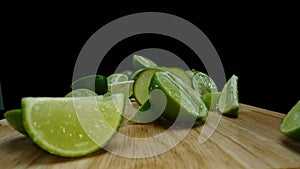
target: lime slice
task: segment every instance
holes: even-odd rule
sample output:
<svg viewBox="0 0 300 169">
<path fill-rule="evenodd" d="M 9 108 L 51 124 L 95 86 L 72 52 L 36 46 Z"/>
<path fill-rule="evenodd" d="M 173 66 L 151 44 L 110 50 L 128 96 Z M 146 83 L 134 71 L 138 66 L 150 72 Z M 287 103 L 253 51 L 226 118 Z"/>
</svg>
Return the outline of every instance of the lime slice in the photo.
<svg viewBox="0 0 300 169">
<path fill-rule="evenodd" d="M 96 92 L 97 94 L 102 95 L 100 94 L 105 94 L 107 91 L 107 81 L 106 77 L 105 77 L 101 75 L 89 75 L 91 76 L 86 76 L 79 79 L 73 82 L 71 86 L 72 90 L 81 89 L 79 88 L 84 88 L 89 89 Z"/>
<path fill-rule="evenodd" d="M 239 105 L 238 92 L 238 87 L 237 85 L 238 81 L 238 77 L 234 75 L 227 81 L 221 93 L 221 95 L 219 99 L 219 110 L 222 114 L 230 116 L 238 116 Z"/>
<path fill-rule="evenodd" d="M 300 101 L 298 101 L 294 107 L 288 112 L 286 116 L 283 120 L 280 126 L 280 131 L 284 134 L 293 139 L 300 141 Z"/>
<path fill-rule="evenodd" d="M 137 112 L 136 112 L 129 118 L 128 123 L 136 122 L 137 123 L 148 123 L 152 122 L 157 119 L 160 115 L 157 111 L 154 110 L 154 107 L 151 107 L 151 104 L 149 100 L 147 100 L 138 110 Z"/>
<path fill-rule="evenodd" d="M 128 81 L 128 76 L 124 74 L 120 73 L 117 73 L 113 74 L 107 77 L 107 83 L 110 84 L 124 81 Z"/>
<path fill-rule="evenodd" d="M 143 69 L 135 78 L 135 80 L 133 86 L 133 94 L 136 100 L 140 105 L 144 104 L 149 97 L 149 88 L 151 80 L 152 77 L 154 73 L 162 70 L 155 68 L 149 68 L 147 69 Z"/>
<path fill-rule="evenodd" d="M 132 80 L 128 81 L 117 82 L 109 84 L 108 85 L 108 91 L 111 93 L 122 93 L 126 96 L 124 97 L 131 97 L 133 94 L 133 85 L 134 81 Z"/>
<path fill-rule="evenodd" d="M 193 87 L 200 95 L 202 95 L 206 93 L 215 92 L 217 92 L 217 87 L 214 82 L 209 76 L 204 73 L 200 72 L 196 72 L 198 73 L 195 73 L 192 79 Z"/>
<path fill-rule="evenodd" d="M 181 79 L 186 83 L 188 84 L 186 85 L 192 86 L 192 83 L 189 76 L 185 71 L 180 68 L 176 67 L 158 67 L 161 69 L 165 71 L 167 71 L 173 74 Z"/>
<path fill-rule="evenodd" d="M 207 93 L 201 96 L 201 98 L 205 104 L 208 110 L 215 111 L 219 110 L 218 109 L 219 97 L 220 99 L 221 92 L 210 92 L 212 93 Z"/>
<path fill-rule="evenodd" d="M 13 110 L 8 110 L 4 115 L 4 116 L 10 125 L 16 130 L 21 133 L 25 135 L 27 135 L 27 133 L 24 127 L 22 117 L 22 110 L 20 109 L 11 109 Z"/>
<path fill-rule="evenodd" d="M 130 70 L 125 70 L 121 72 L 121 73 L 126 75 L 128 78 L 129 79 L 132 75 L 133 72 Z"/>
<path fill-rule="evenodd" d="M 167 99 L 166 106 L 162 115 L 169 120 L 174 121 L 179 117 L 179 113 L 181 110 L 181 115 L 179 121 L 186 122 L 191 122 L 192 120 L 196 120 L 201 119 L 207 116 L 208 111 L 205 105 L 200 98 L 200 96 L 195 92 L 193 92 L 193 89 L 180 79 L 173 75 L 167 72 L 156 72 L 153 77 L 151 81 L 150 88 L 149 86 L 150 91 L 157 89 L 161 90 L 165 95 Z M 160 100 L 161 96 L 156 97 L 154 93 L 149 99 L 153 106 L 158 107 L 162 106 Z"/>
<path fill-rule="evenodd" d="M 135 70 L 144 68 L 153 67 L 157 67 L 157 64 L 155 63 L 151 60 L 145 57 L 137 55 L 133 55 L 133 66 Z"/>
<path fill-rule="evenodd" d="M 74 157 L 83 156 L 96 151 L 105 146 L 110 139 L 111 139 L 118 129 L 122 120 L 122 114 L 124 110 L 124 94 L 118 94 L 106 97 L 102 96 L 84 97 L 45 98 L 39 98 L 28 97 L 22 99 L 23 119 L 24 126 L 28 134 L 35 143 L 43 149 L 52 154 L 67 157 Z"/>
<path fill-rule="evenodd" d="M 87 89 L 77 89 L 75 90 L 70 92 L 64 97 L 84 97 L 93 96 L 97 96 L 97 92 L 96 94 L 94 91 Z"/>
</svg>

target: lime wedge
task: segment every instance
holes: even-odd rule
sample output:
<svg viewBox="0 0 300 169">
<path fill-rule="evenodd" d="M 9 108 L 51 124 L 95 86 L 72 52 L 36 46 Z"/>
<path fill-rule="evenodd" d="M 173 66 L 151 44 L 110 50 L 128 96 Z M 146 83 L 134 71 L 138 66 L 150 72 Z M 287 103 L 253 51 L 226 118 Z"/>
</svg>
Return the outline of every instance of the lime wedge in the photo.
<svg viewBox="0 0 300 169">
<path fill-rule="evenodd" d="M 64 97 L 84 97 L 93 96 L 97 96 L 97 92 L 96 94 L 94 91 L 87 89 L 77 89 L 75 90 L 70 92 Z"/>
<path fill-rule="evenodd" d="M 129 80 L 129 81 L 116 82 L 114 83 L 108 84 L 108 91 L 111 93 L 122 93 L 126 96 L 124 97 L 131 97 L 133 94 L 133 85 L 134 81 L 133 80 Z"/>
<path fill-rule="evenodd" d="M 24 126 L 31 139 L 40 147 L 50 153 L 55 155 L 67 157 L 74 157 L 83 156 L 96 151 L 105 146 L 110 139 L 111 139 L 118 129 L 122 120 L 122 114 L 124 110 L 124 94 L 118 94 L 105 97 L 104 96 L 82 97 L 47 98 L 38 98 L 28 97 L 22 99 L 23 119 Z"/>
<path fill-rule="evenodd" d="M 151 60 L 145 57 L 137 55 L 133 55 L 133 66 L 135 70 L 144 68 L 153 67 L 157 67 L 157 64 L 155 63 Z"/>
<path fill-rule="evenodd" d="M 153 76 L 149 89 L 152 91 L 156 89 L 160 90 L 165 94 L 167 102 L 164 111 L 162 115 L 166 118 L 172 121 L 178 120 L 184 122 L 189 122 L 201 119 L 207 116 L 208 111 L 205 105 L 200 98 L 200 96 L 195 92 L 193 92 L 193 89 L 180 79 L 173 75 L 167 72 L 156 72 Z M 152 103 L 154 107 L 162 107 L 160 100 L 161 96 L 156 97 L 154 93 L 149 99 L 151 103 Z M 181 114 L 180 119 L 176 119 L 178 118 L 180 110 Z"/>
<path fill-rule="evenodd" d="M 215 92 L 217 92 L 217 87 L 214 82 L 209 76 L 204 73 L 200 72 L 196 73 L 195 73 L 192 79 L 193 87 L 200 95 L 202 95 L 206 93 Z"/>
<path fill-rule="evenodd" d="M 22 110 L 20 109 L 11 109 L 13 110 L 8 110 L 4 115 L 4 116 L 10 125 L 16 130 L 21 133 L 25 135 L 27 135 L 27 133 L 24 127 L 22 117 Z"/>
<path fill-rule="evenodd" d="M 221 93 L 221 95 L 219 99 L 219 111 L 223 114 L 229 116 L 238 116 L 239 105 L 238 92 L 238 87 L 237 85 L 238 81 L 238 77 L 234 75 L 227 81 Z"/>
<path fill-rule="evenodd" d="M 91 76 L 86 76 L 79 79 L 73 82 L 71 86 L 72 90 L 81 89 L 79 88 L 84 88 L 89 89 L 96 92 L 97 94 L 102 95 L 100 94 L 105 94 L 107 91 L 107 81 L 106 77 L 105 77 L 101 75 L 89 75 Z"/>
<path fill-rule="evenodd" d="M 165 71 L 167 71 L 173 74 L 184 81 L 187 85 L 192 86 L 192 84 L 191 80 L 189 76 L 185 71 L 180 68 L 176 67 L 158 67 L 161 69 Z"/>
<path fill-rule="evenodd" d="M 113 74 L 107 77 L 107 83 L 110 84 L 124 81 L 128 81 L 128 76 L 124 74 L 120 73 L 117 73 Z"/>
<path fill-rule="evenodd" d="M 154 73 L 162 70 L 155 68 L 146 68 L 148 69 L 143 69 L 134 79 L 133 90 L 133 94 L 136 100 L 140 105 L 144 104 L 149 97 L 149 88 L 152 77 Z"/>
<path fill-rule="evenodd" d="M 154 110 L 154 107 L 151 107 L 151 104 L 149 100 L 147 100 L 138 110 L 137 112 L 136 112 L 129 118 L 128 123 L 136 122 L 137 123 L 148 123 L 152 122 L 157 119 L 160 115 L 157 111 Z"/>
<path fill-rule="evenodd" d="M 300 102 L 299 100 L 287 114 L 285 118 L 283 120 L 280 126 L 280 131 L 284 134 L 293 139 L 300 141 Z"/>
<path fill-rule="evenodd" d="M 219 97 L 220 99 L 221 92 L 210 92 L 212 93 L 207 93 L 201 96 L 202 101 L 204 102 L 208 110 L 213 111 L 217 111 L 218 109 Z"/>
</svg>

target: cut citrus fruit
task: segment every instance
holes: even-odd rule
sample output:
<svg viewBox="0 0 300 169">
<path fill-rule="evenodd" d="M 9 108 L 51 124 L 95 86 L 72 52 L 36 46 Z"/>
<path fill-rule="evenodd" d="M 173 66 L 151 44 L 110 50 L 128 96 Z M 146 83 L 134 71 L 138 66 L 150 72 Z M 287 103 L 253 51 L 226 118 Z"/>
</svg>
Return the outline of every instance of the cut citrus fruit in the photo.
<svg viewBox="0 0 300 169">
<path fill-rule="evenodd" d="M 128 79 L 131 77 L 133 72 L 130 70 L 125 70 L 120 73 L 127 75 Z"/>
<path fill-rule="evenodd" d="M 20 109 L 11 109 L 13 110 L 8 110 L 4 115 L 4 116 L 10 125 L 16 130 L 25 135 L 27 135 L 27 133 L 24 127 L 22 117 L 23 119 L 22 114 L 22 110 Z"/>
<path fill-rule="evenodd" d="M 106 97 L 102 96 L 84 97 L 45 98 L 38 98 L 28 97 L 22 99 L 23 119 L 24 126 L 31 139 L 39 146 L 48 152 L 55 155 L 67 157 L 72 157 L 83 156 L 96 151 L 105 146 L 110 139 L 111 139 L 118 129 L 122 120 L 122 114 L 124 110 L 124 94 L 116 94 Z"/>
<path fill-rule="evenodd" d="M 77 89 L 75 90 L 70 92 L 64 97 L 84 97 L 93 96 L 97 96 L 97 92 L 96 94 L 94 91 L 87 89 Z"/>
<path fill-rule="evenodd" d="M 192 83 L 189 76 L 185 71 L 180 68 L 176 67 L 158 67 L 161 69 L 165 71 L 167 71 L 173 74 L 181 79 L 190 86 L 192 86 Z"/>
<path fill-rule="evenodd" d="M 107 77 L 107 83 L 110 84 L 118 82 L 127 81 L 128 81 L 128 76 L 124 74 L 120 73 L 116 73 L 114 74 L 113 74 Z"/>
<path fill-rule="evenodd" d="M 151 81 L 150 88 L 149 86 L 150 91 L 157 89 L 161 90 L 165 95 L 167 99 L 166 106 L 162 115 L 166 118 L 172 121 L 178 120 L 184 122 L 189 122 L 201 119 L 207 116 L 208 111 L 205 105 L 200 98 L 200 95 L 193 91 L 193 89 L 180 79 L 173 75 L 167 72 L 156 72 L 153 77 Z M 161 96 L 156 96 L 154 93 L 149 99 L 154 107 L 159 107 L 163 106 L 160 100 Z"/>
<path fill-rule="evenodd" d="M 219 97 L 220 99 L 221 92 L 210 92 L 212 93 L 207 93 L 203 95 L 201 95 L 201 98 L 205 104 L 208 110 L 215 111 L 219 110 L 218 109 Z"/>
<path fill-rule="evenodd" d="M 154 73 L 162 70 L 155 68 L 147 68 L 149 69 L 144 69 L 136 76 L 134 80 L 135 80 L 133 86 L 133 94 L 137 102 L 141 105 L 146 102 L 147 99 L 148 101 L 149 95 L 149 87 L 151 80 L 152 77 Z"/>
<path fill-rule="evenodd" d="M 73 82 L 71 86 L 72 90 L 81 89 L 79 88 L 84 88 L 89 89 L 96 92 L 97 94 L 102 95 L 100 94 L 105 94 L 107 91 L 107 78 L 101 75 L 89 75 L 91 76 L 86 76 L 79 79 Z"/>
<path fill-rule="evenodd" d="M 219 110 L 222 114 L 230 116 L 238 116 L 239 105 L 238 90 L 238 77 L 234 75 L 227 81 L 227 82 L 224 86 L 219 99 Z"/>
<path fill-rule="evenodd" d="M 287 136 L 298 141 L 300 141 L 300 102 L 299 100 L 287 114 L 285 118 L 283 120 L 280 126 L 280 131 Z"/>
<path fill-rule="evenodd" d="M 201 72 L 196 72 L 198 73 L 195 73 L 192 79 L 193 86 L 196 91 L 198 91 L 199 94 L 202 95 L 206 93 L 215 92 L 217 92 L 217 87 L 212 79 L 207 75 L 206 74 Z"/>
<path fill-rule="evenodd" d="M 129 81 L 116 82 L 114 83 L 108 84 L 108 91 L 111 93 L 122 93 L 126 96 L 124 97 L 131 97 L 133 93 L 133 85 L 134 81 L 133 80 L 129 80 Z"/>
<path fill-rule="evenodd" d="M 137 55 L 133 55 L 133 66 L 135 70 L 144 68 L 153 67 L 157 67 L 157 64 L 155 63 L 151 60 L 145 57 Z"/>
</svg>

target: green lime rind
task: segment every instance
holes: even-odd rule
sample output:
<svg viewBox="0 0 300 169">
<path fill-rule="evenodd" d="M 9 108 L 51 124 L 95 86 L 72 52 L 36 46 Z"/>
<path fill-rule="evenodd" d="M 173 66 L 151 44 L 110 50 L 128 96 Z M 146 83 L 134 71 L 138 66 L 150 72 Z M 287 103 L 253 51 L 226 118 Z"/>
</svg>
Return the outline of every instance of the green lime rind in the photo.
<svg viewBox="0 0 300 169">
<path fill-rule="evenodd" d="M 192 80 L 193 88 L 201 95 L 212 92 L 217 92 L 218 90 L 216 84 L 214 82 L 211 77 L 210 78 L 207 74 L 200 72 L 196 72 L 192 78 Z"/>
<path fill-rule="evenodd" d="M 160 114 L 156 113 L 158 112 L 154 110 L 152 106 L 151 108 L 151 104 L 149 100 L 147 100 L 129 119 L 128 122 L 129 124 L 136 123 L 150 123 L 158 119 L 159 116 L 160 118 Z"/>
<path fill-rule="evenodd" d="M 65 97 L 86 97 L 93 96 L 97 96 L 98 94 L 91 90 L 87 89 L 78 89 L 74 90 L 68 93 Z"/>
<path fill-rule="evenodd" d="M 281 133 L 282 133 L 287 136 L 295 140 L 300 141 L 300 101 L 298 101 L 287 114 L 280 125 L 280 129 Z"/>
<path fill-rule="evenodd" d="M 24 127 L 23 123 L 22 110 L 20 109 L 13 109 L 11 110 L 7 110 L 9 111 L 5 112 L 4 116 L 10 125 L 16 130 L 21 133 L 25 135 L 27 135 L 27 133 Z"/>
<path fill-rule="evenodd" d="M 47 98 L 38 98 L 28 97 L 22 99 L 23 121 L 25 129 L 30 137 L 39 147 L 52 154 L 65 157 L 75 157 L 84 156 L 98 150 L 107 144 L 110 139 L 111 139 L 118 129 L 122 120 L 122 116 L 124 109 L 124 95 L 117 94 L 123 96 L 116 100 L 111 96 L 106 97 L 100 96 L 84 97 Z"/>
<path fill-rule="evenodd" d="M 157 67 L 157 64 L 151 60 L 145 57 L 137 55 L 133 55 L 133 58 L 132 63 L 135 70 L 142 69 L 142 68 Z"/>
<path fill-rule="evenodd" d="M 133 95 L 138 104 L 141 105 L 145 103 L 148 100 L 149 96 L 149 88 L 151 80 L 155 72 L 160 71 L 161 71 L 160 69 L 156 68 L 146 68 L 148 69 L 144 69 L 134 78 L 133 89 Z"/>
<path fill-rule="evenodd" d="M 210 92 L 212 93 L 207 93 L 203 95 L 201 95 L 201 98 L 202 100 L 205 104 L 208 110 L 213 111 L 218 111 L 219 97 L 220 99 L 221 93 L 222 92 Z"/>
<path fill-rule="evenodd" d="M 188 74 L 183 69 L 176 67 L 159 67 L 160 70 L 161 68 L 161 70 L 169 72 L 173 74 L 184 81 L 187 85 L 192 86 L 192 82 Z"/>
<path fill-rule="evenodd" d="M 219 111 L 224 115 L 232 117 L 237 117 L 238 115 L 239 106 L 238 89 L 238 77 L 234 75 L 227 81 L 227 82 L 224 86 L 219 99 Z"/>
<path fill-rule="evenodd" d="M 167 72 L 156 72 L 153 77 L 151 81 L 150 88 L 149 86 L 150 91 L 157 89 L 162 90 L 165 95 L 167 99 L 166 106 L 162 114 L 165 118 L 171 121 L 178 120 L 184 122 L 189 122 L 192 120 L 196 120 L 201 119 L 207 116 L 208 111 L 205 105 L 200 98 L 199 96 L 197 100 L 192 100 L 191 94 L 186 92 L 189 90 L 193 90 L 192 88 L 186 85 L 181 85 L 185 84 L 182 80 L 173 76 Z M 155 97 L 155 95 L 151 95 L 149 99 L 154 106 L 159 107 L 161 103 L 160 98 Z M 178 118 L 179 112 L 182 113 L 179 120 Z M 197 98 L 192 98 L 195 99 Z"/>
<path fill-rule="evenodd" d="M 76 80 L 71 85 L 72 90 L 74 90 L 84 88 L 89 89 L 96 92 L 99 95 L 105 94 L 106 93 L 108 89 L 107 84 L 107 78 L 101 75 L 89 75 Z"/>
</svg>

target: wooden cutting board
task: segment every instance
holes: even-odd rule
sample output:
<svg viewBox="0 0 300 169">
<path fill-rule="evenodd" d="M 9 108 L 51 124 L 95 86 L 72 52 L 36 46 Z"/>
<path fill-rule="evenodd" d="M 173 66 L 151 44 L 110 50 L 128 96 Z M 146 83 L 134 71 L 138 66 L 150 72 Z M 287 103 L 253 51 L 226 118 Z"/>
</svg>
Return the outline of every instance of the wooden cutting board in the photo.
<svg viewBox="0 0 300 169">
<path fill-rule="evenodd" d="M 201 143 L 198 139 L 204 126 L 196 127 L 190 130 L 183 128 L 174 128 L 171 132 L 167 132 L 170 125 L 162 121 L 155 122 L 150 124 L 142 124 L 128 125 L 125 121 L 118 132 L 129 137 L 126 138 L 146 138 L 143 144 L 137 144 L 128 139 L 121 139 L 117 136 L 111 141 L 105 150 L 101 150 L 85 157 L 75 158 L 64 158 L 51 155 L 39 148 L 28 138 L 14 130 L 5 120 L 1 120 L 0 125 L 0 168 L 102 168 L 120 168 L 124 169 L 129 168 L 151 168 L 155 169 L 164 168 L 186 168 L 190 169 L 195 168 L 207 168 L 212 169 L 231 168 L 259 168 L 300 168 L 300 143 L 292 140 L 286 137 L 279 132 L 279 126 L 284 115 L 279 113 L 243 104 L 240 104 L 239 118 L 234 118 L 222 117 L 216 129 L 206 142 Z M 174 147 L 170 147 L 166 144 L 158 141 L 147 141 L 149 137 L 163 135 L 164 142 L 170 140 L 170 144 L 179 137 L 183 133 L 187 133 L 185 137 Z M 140 157 L 143 155 L 153 156 L 144 158 L 131 158 L 133 153 L 136 157 Z M 131 111 L 133 109 L 127 109 L 127 113 Z M 158 155 L 152 155 L 159 152 Z M 115 152 L 119 152 L 118 156 Z"/>
</svg>

